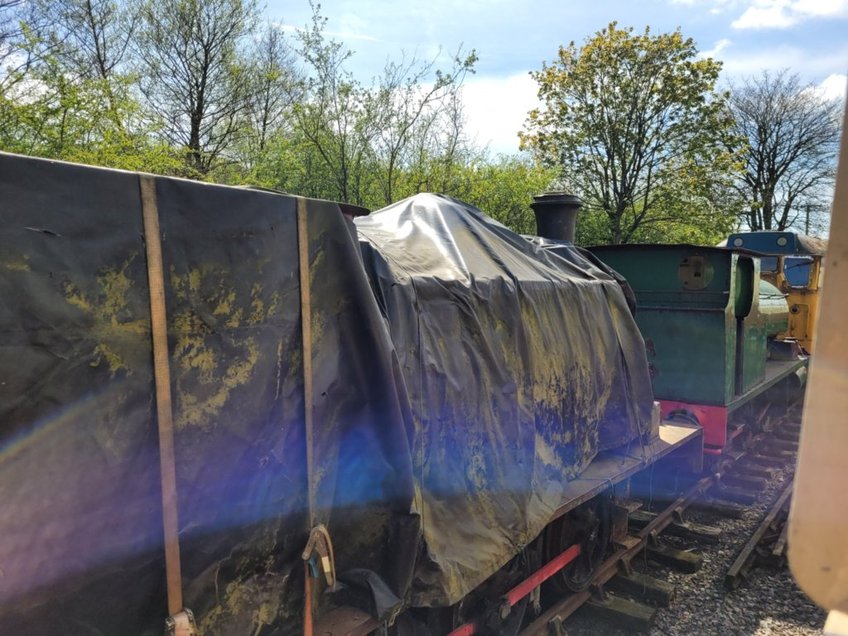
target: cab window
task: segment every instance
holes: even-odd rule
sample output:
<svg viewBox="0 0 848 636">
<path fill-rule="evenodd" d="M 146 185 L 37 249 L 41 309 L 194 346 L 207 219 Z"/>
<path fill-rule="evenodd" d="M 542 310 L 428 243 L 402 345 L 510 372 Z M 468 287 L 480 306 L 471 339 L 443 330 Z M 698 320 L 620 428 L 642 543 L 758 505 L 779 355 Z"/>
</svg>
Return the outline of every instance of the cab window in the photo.
<svg viewBox="0 0 848 636">
<path fill-rule="evenodd" d="M 784 258 L 784 275 L 789 285 L 793 287 L 806 287 L 809 283 L 812 262 L 813 258 L 806 256 L 792 256 Z"/>
<path fill-rule="evenodd" d="M 774 256 L 770 256 L 766 257 L 761 257 L 761 271 L 771 273 L 778 271 L 778 257 Z"/>
</svg>

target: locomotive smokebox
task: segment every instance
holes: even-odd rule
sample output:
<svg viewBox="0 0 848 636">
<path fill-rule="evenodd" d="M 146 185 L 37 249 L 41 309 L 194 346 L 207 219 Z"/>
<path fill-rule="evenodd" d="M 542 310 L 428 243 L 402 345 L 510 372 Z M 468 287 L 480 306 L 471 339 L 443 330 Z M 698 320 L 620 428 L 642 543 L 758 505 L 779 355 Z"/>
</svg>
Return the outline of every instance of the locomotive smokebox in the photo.
<svg viewBox="0 0 848 636">
<path fill-rule="evenodd" d="M 548 192 L 534 196 L 534 201 L 531 205 L 535 215 L 538 236 L 553 240 L 574 242 L 577 216 L 583 202 L 575 195 L 562 192 Z"/>
</svg>

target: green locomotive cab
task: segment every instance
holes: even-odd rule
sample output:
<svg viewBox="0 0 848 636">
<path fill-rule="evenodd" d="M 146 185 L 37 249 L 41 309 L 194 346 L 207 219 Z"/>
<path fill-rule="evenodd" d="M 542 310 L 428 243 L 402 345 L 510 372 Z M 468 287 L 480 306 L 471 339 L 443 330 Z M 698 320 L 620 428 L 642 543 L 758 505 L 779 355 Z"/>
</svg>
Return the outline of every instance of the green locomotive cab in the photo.
<svg viewBox="0 0 848 636">
<path fill-rule="evenodd" d="M 717 454 L 741 431 L 742 426 L 728 427 L 730 415 L 779 381 L 798 372 L 804 366 L 805 360 L 772 348 L 773 339 L 788 328 L 790 311 L 783 292 L 761 277 L 760 259 L 753 255 L 726 249 L 685 245 L 619 245 L 590 248 L 595 255 L 625 277 L 633 289 L 637 302 L 636 320 L 645 340 L 654 393 L 661 403 L 664 418 L 682 412 L 705 427 L 705 452 Z"/>
</svg>

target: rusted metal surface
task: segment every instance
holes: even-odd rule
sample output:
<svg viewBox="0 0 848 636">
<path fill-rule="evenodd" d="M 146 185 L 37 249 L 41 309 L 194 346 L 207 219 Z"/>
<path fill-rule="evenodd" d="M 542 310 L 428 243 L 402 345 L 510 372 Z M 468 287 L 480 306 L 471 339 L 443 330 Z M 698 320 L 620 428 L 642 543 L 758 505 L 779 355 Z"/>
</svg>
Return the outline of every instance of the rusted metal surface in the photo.
<svg viewBox="0 0 848 636">
<path fill-rule="evenodd" d="M 336 578 L 333 546 L 328 532 L 326 528 L 322 523 L 313 528 L 311 532 L 305 548 L 301 556 L 303 561 L 308 562 L 312 562 L 313 556 L 317 555 L 319 560 L 321 569 L 326 580 L 327 585 L 331 587 L 335 584 Z"/>
<path fill-rule="evenodd" d="M 193 614 L 190 610 L 186 609 L 178 613 L 168 617 L 166 620 L 166 632 L 167 636 L 197 636 L 198 632 Z"/>
<path fill-rule="evenodd" d="M 502 598 L 501 617 L 505 618 L 509 615 L 511 608 L 531 593 L 543 583 L 574 561 L 581 553 L 581 545 L 572 545 L 552 560 L 508 591 Z M 469 621 L 450 632 L 449 636 L 470 636 L 477 633 L 477 621 Z"/>
<path fill-rule="evenodd" d="M 319 573 L 323 573 L 327 586 L 332 587 L 336 581 L 335 565 L 333 548 L 329 533 L 324 525 L 319 524 L 311 530 L 307 543 L 302 553 L 301 557 L 304 563 L 304 615 L 303 632 L 304 636 L 313 636 L 313 634 L 323 634 L 327 632 L 315 631 L 313 620 L 313 579 L 318 577 Z M 333 632 L 328 633 L 334 636 Z"/>
<path fill-rule="evenodd" d="M 645 548 L 649 542 L 671 524 L 675 519 L 688 505 L 714 485 L 716 476 L 711 475 L 701 479 L 661 512 L 635 536 L 629 547 L 618 550 L 600 566 L 592 579 L 589 589 L 599 589 L 619 573 L 619 568 L 627 565 L 631 559 Z M 549 632 L 549 624 L 559 619 L 559 623 L 569 616 L 592 597 L 592 592 L 587 590 L 573 594 L 553 606 L 521 632 L 521 636 L 546 636 Z"/>
<path fill-rule="evenodd" d="M 508 615 L 508 609 L 512 607 L 529 594 L 537 587 L 571 563 L 581 554 L 581 545 L 572 545 L 555 558 L 514 587 L 505 595 L 503 601 Z"/>
</svg>

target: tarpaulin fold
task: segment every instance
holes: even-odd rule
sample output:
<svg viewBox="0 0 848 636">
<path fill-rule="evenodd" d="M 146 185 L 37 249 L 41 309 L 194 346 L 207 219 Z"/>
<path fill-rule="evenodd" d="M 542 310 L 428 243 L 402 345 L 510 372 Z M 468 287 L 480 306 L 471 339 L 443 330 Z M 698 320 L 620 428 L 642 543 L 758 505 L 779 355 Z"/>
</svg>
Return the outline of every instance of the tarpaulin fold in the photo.
<svg viewBox="0 0 848 636">
<path fill-rule="evenodd" d="M 507 562 L 542 530 L 560 504 L 563 484 L 578 475 L 599 452 L 633 442 L 648 429 L 652 399 L 643 343 L 616 278 L 575 247 L 561 244 L 549 250 L 514 233 L 467 204 L 442 196 L 424 193 L 355 220 L 366 266 L 398 355 L 414 422 L 412 454 L 416 484 L 421 493 L 424 549 L 415 571 L 412 598 L 415 605 L 440 606 L 455 603 Z"/>
</svg>

